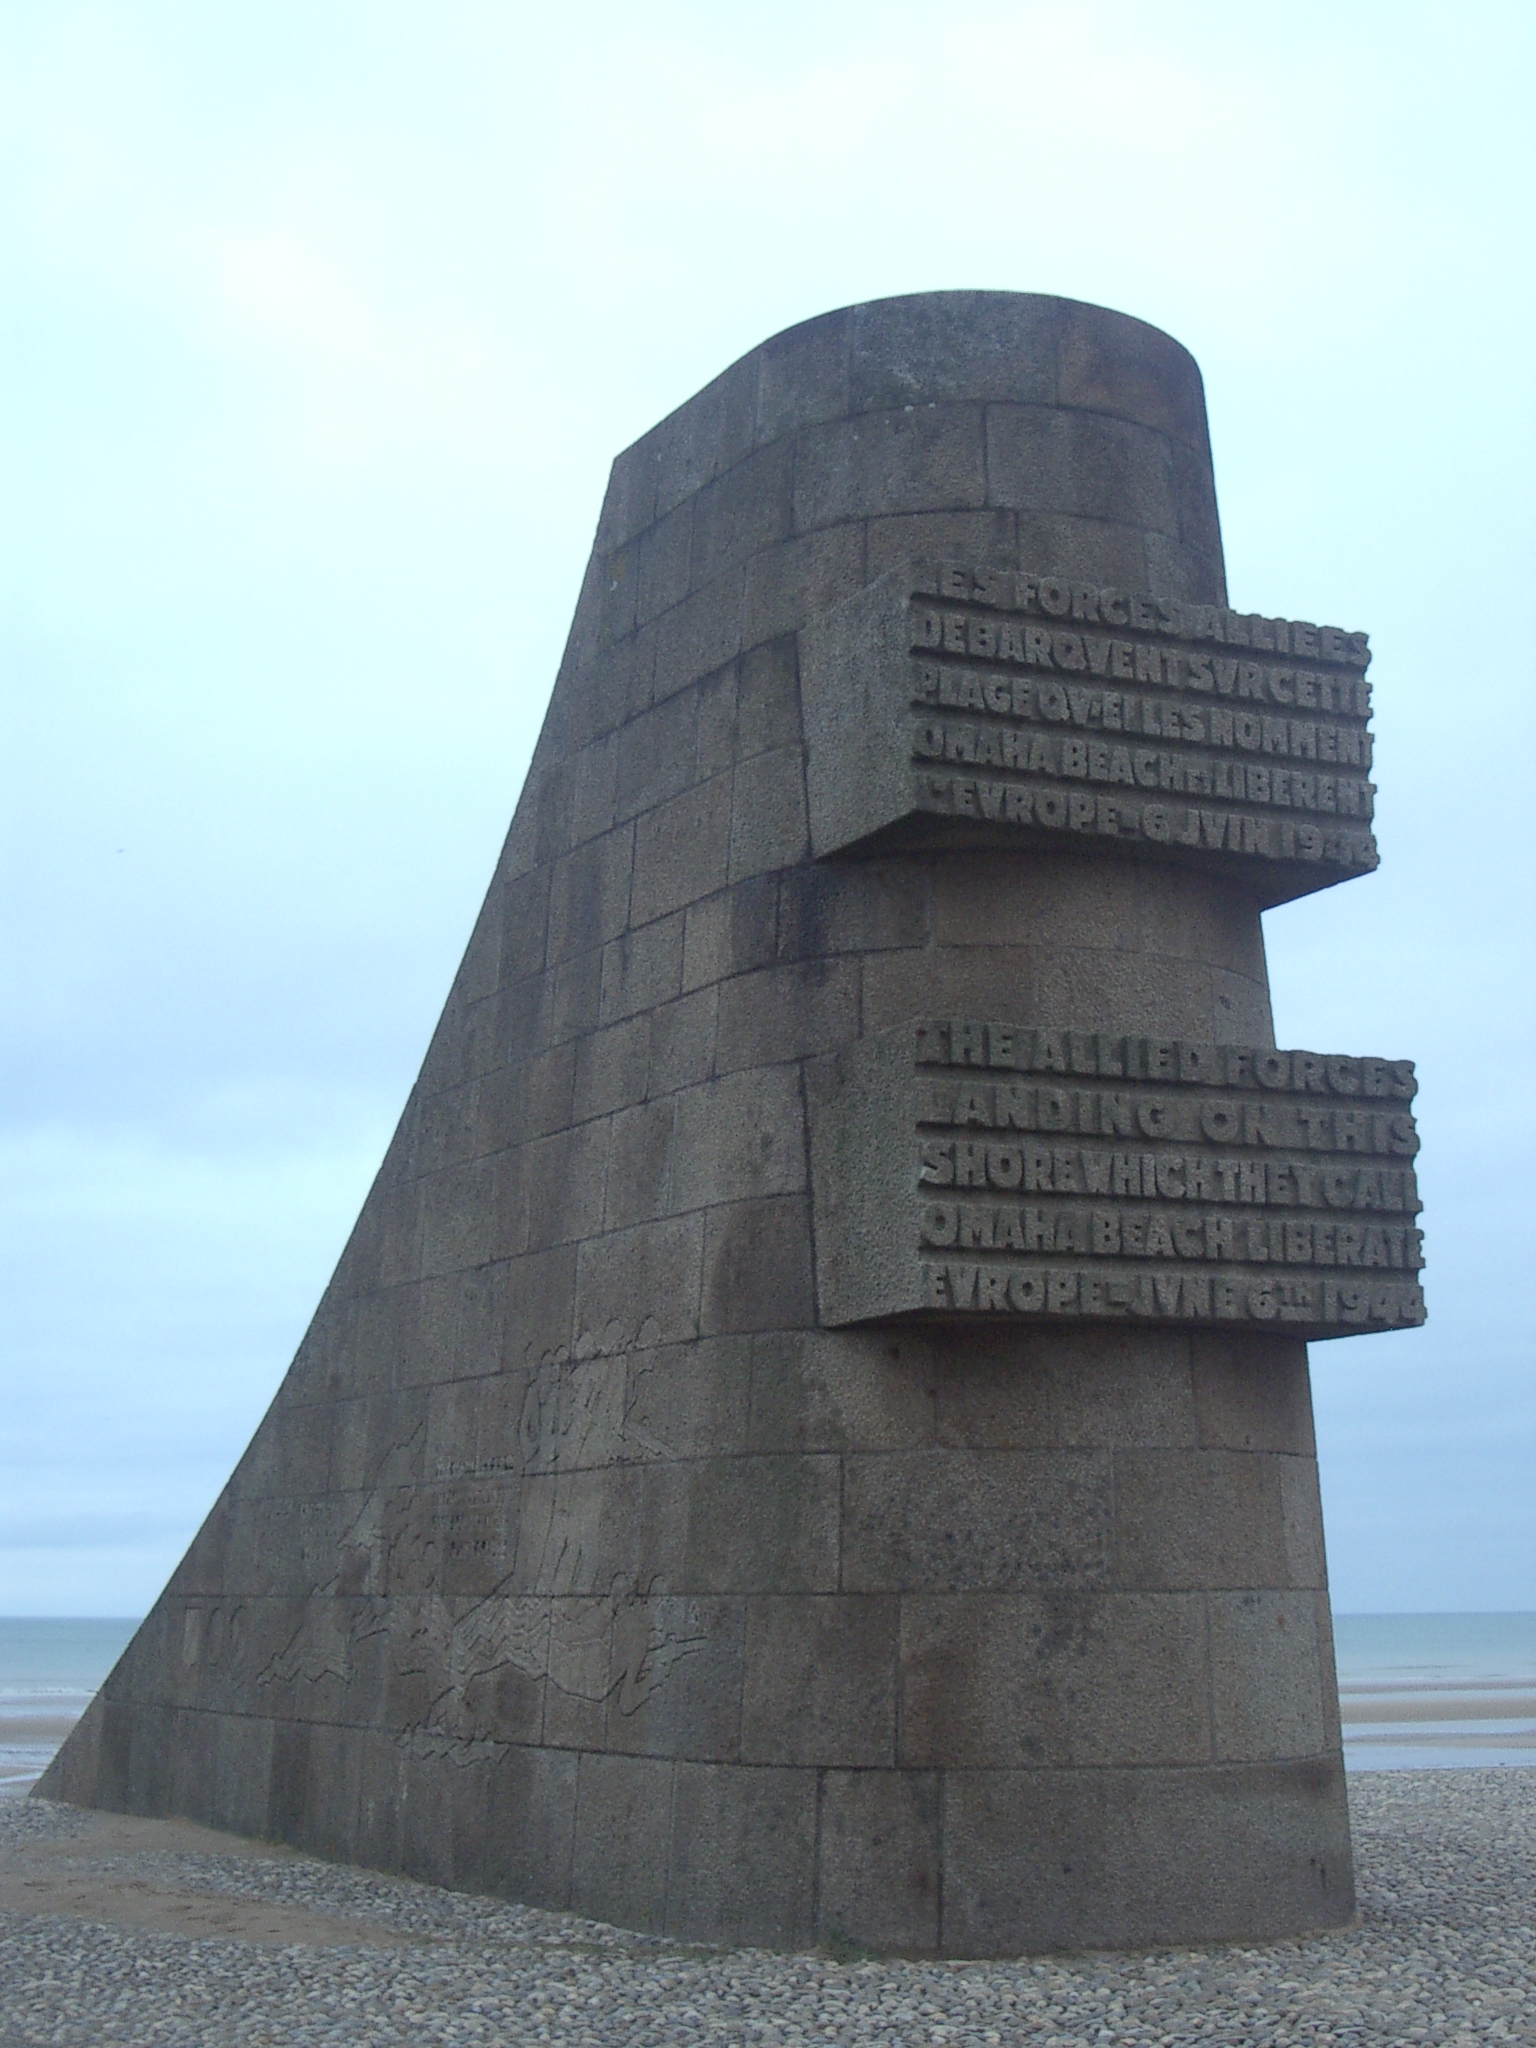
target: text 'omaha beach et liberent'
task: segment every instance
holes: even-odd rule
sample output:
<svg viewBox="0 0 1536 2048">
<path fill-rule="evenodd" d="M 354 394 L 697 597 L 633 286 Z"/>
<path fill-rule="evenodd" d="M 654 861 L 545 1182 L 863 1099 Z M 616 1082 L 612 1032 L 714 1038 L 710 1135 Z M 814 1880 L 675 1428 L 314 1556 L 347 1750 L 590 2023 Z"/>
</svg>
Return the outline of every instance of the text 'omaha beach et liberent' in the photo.
<svg viewBox="0 0 1536 2048">
<path fill-rule="evenodd" d="M 911 701 L 925 713 L 913 726 L 914 807 L 925 812 L 1287 861 L 1324 862 L 1361 873 L 1378 865 L 1372 819 L 1369 648 L 1366 634 L 1008 571 L 944 565 L 913 574 Z"/>
</svg>

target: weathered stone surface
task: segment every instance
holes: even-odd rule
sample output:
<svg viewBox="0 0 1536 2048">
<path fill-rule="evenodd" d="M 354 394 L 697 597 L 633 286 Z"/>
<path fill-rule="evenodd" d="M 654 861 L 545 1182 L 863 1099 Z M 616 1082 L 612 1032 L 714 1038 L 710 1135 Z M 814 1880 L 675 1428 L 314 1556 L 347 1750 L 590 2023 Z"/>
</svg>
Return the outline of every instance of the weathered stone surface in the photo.
<svg viewBox="0 0 1536 2048">
<path fill-rule="evenodd" d="M 1199 371 L 1168 336 L 1104 309 L 1009 294 L 939 294 L 834 312 L 763 344 L 617 459 L 548 719 L 479 923 L 374 1188 L 274 1406 L 171 1583 L 44 1784 L 53 1796 L 142 1813 L 173 1811 L 380 1866 L 699 1939 L 792 1944 L 827 1938 L 943 1954 L 1267 1935 L 1349 1918 L 1351 1878 L 1302 1323 L 980 1316 L 834 1328 L 827 1214 L 811 1139 L 827 1065 L 924 1019 L 976 1018 L 1262 1052 L 1273 1045 L 1258 905 L 1284 863 L 1241 852 L 1179 864 L 1145 840 L 1015 828 L 944 843 L 821 840 L 823 686 L 801 695 L 808 626 L 916 559 L 1114 588 L 1177 606 L 1227 607 Z M 885 1113 L 866 1165 L 910 1181 L 915 1125 Z M 911 1233 L 895 1210 L 874 1218 L 913 1265 Z"/>
</svg>

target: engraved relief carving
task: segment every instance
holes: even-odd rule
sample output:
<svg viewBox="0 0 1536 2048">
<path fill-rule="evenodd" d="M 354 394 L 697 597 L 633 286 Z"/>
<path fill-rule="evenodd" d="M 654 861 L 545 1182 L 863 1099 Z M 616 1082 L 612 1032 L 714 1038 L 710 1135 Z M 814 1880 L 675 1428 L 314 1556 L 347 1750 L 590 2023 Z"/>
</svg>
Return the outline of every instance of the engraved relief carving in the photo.
<svg viewBox="0 0 1536 2048">
<path fill-rule="evenodd" d="M 672 1455 L 669 1447 L 640 1427 L 634 1416 L 640 1384 L 649 1367 L 644 1361 L 642 1343 L 637 1341 L 638 1359 L 627 1342 L 621 1325 L 615 1322 L 598 1338 L 586 1333 L 572 1350 L 564 1347 L 545 1353 L 530 1384 L 519 1423 L 518 1439 L 523 1471 L 529 1473 L 571 1470 L 625 1461 L 626 1457 Z"/>
</svg>

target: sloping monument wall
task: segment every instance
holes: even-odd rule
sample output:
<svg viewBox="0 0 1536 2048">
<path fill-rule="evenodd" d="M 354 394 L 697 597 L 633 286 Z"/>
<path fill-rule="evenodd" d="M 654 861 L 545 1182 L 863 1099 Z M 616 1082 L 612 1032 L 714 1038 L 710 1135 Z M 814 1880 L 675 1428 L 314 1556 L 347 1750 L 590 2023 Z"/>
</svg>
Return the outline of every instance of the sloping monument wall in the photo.
<svg viewBox="0 0 1536 2048">
<path fill-rule="evenodd" d="M 829 314 L 760 346 L 617 459 L 553 701 L 483 911 L 380 1175 L 278 1397 L 186 1558 L 40 1790 L 84 1805 L 186 1816 L 358 1862 L 690 1938 L 961 1954 L 1277 1934 L 1349 1918 L 1351 1865 L 1304 1338 L 1418 1319 L 1407 1067 L 1274 1053 L 1259 908 L 1371 866 L 1364 638 L 1228 613 L 1200 374 L 1167 336 L 1113 311 L 991 292 L 895 299 Z"/>
</svg>

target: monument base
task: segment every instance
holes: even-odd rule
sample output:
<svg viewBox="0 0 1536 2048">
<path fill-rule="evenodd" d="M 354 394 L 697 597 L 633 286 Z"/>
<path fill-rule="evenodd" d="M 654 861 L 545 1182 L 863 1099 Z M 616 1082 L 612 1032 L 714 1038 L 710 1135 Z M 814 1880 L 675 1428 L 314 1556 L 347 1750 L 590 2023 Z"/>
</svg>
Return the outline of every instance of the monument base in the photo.
<svg viewBox="0 0 1536 2048">
<path fill-rule="evenodd" d="M 180 1815 L 350 1861 L 684 1939 L 794 1947 L 842 1939 L 881 1952 L 977 1957 L 1070 1948 L 1275 1938 L 1350 1920 L 1354 1902 L 1304 1346 L 1292 1340 L 1101 1330 L 904 1330 L 763 1338 L 723 1351 L 709 1405 L 755 1414 L 756 1470 L 701 1460 L 674 1506 L 695 1541 L 692 1592 L 410 1601 L 406 1630 L 370 1598 L 283 1599 L 263 1590 L 260 1560 L 222 1566 L 222 1598 L 200 1592 L 196 1549 L 169 1594 L 153 1639 L 133 1649 L 39 1789 L 46 1795 L 120 1811 Z M 512 1629 L 549 1630 L 538 1659 L 517 1651 Z M 201 1704 L 222 1693 L 256 1709 L 225 1713 Z M 398 1727 L 408 1686 L 418 1703 L 409 1732 Z"/>
</svg>

